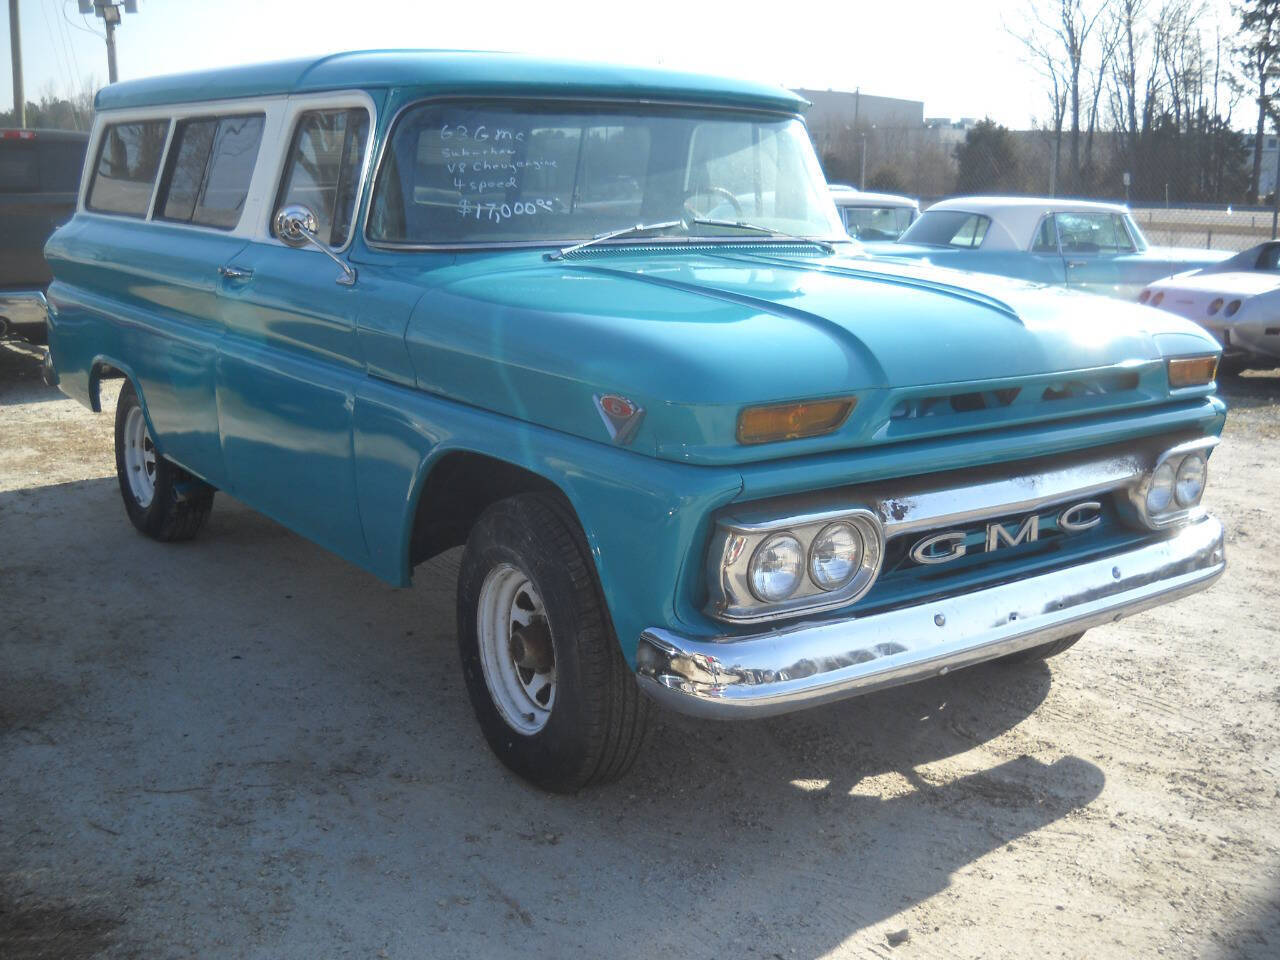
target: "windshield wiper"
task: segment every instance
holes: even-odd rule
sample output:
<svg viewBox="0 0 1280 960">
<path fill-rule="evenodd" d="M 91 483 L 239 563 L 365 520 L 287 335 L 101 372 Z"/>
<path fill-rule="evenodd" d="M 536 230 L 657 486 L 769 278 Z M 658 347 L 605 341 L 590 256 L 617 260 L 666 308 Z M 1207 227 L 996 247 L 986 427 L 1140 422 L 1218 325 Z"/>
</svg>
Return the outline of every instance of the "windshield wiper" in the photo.
<svg viewBox="0 0 1280 960">
<path fill-rule="evenodd" d="M 756 232 L 771 237 L 816 245 L 828 253 L 835 253 L 835 247 L 828 241 L 791 234 L 766 227 L 742 221 L 707 218 L 689 218 L 683 219 L 635 225 L 599 234 L 587 240 L 562 248 L 555 253 L 547 255 L 547 259 L 556 260 L 595 244 L 640 233 L 679 227 L 691 235 L 693 226 L 729 227 Z"/>
<path fill-rule="evenodd" d="M 547 258 L 551 260 L 559 260 L 572 253 L 598 243 L 634 234 L 683 226 L 687 225 L 681 220 L 673 220 L 648 224 L 639 224 L 596 235 L 589 239 L 567 247 L 562 248 L 553 254 L 549 254 Z"/>
<path fill-rule="evenodd" d="M 824 240 L 791 234 L 771 228 L 742 221 L 715 219 L 711 218 L 692 218 L 686 223 L 695 225 L 736 228 L 768 235 L 775 238 L 796 241 L 816 245 L 828 253 L 835 253 L 835 247 L 829 242 Z"/>
</svg>

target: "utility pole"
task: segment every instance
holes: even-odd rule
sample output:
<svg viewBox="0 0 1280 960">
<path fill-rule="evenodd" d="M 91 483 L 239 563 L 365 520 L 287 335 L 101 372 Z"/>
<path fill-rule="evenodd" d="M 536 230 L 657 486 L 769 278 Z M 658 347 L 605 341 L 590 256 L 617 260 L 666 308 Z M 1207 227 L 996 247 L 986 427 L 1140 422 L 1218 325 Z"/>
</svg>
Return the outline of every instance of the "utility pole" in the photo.
<svg viewBox="0 0 1280 960">
<path fill-rule="evenodd" d="M 23 77 L 18 0 L 9 0 L 9 14 L 11 45 L 12 81 L 15 123 L 20 128 L 26 128 L 25 95 Z"/>
<path fill-rule="evenodd" d="M 137 13 L 137 0 L 79 0 L 79 11 L 86 15 L 92 13 L 104 20 L 106 34 L 105 38 L 107 50 L 109 83 L 116 83 L 118 78 L 115 37 L 115 28 L 121 23 L 122 12 Z"/>
<path fill-rule="evenodd" d="M 1277 228 L 1280 223 L 1280 130 L 1278 130 L 1277 141 L 1277 165 L 1275 181 L 1273 188 L 1273 210 L 1271 236 L 1272 240 L 1277 239 Z"/>
</svg>

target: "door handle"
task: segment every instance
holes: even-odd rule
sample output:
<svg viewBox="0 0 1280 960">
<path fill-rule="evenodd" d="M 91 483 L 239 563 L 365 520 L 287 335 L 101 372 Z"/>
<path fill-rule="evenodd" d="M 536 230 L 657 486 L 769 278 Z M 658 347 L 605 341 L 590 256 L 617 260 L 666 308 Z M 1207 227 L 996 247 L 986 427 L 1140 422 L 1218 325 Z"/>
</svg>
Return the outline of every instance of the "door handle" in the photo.
<svg viewBox="0 0 1280 960">
<path fill-rule="evenodd" d="M 254 271 L 250 268 L 241 267 L 230 265 L 223 265 L 218 268 L 219 275 L 228 280 L 239 281 L 248 280 L 253 277 Z"/>
<path fill-rule="evenodd" d="M 1088 265 L 1088 261 L 1080 261 L 1067 261 L 1067 268 L 1080 268 L 1084 267 Z"/>
</svg>

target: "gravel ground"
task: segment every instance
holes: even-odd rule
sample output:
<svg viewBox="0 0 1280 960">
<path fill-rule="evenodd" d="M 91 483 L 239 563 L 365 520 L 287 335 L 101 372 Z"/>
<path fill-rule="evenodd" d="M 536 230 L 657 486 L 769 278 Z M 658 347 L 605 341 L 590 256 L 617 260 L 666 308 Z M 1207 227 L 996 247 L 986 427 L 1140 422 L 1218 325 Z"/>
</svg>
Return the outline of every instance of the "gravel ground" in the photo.
<svg viewBox="0 0 1280 960">
<path fill-rule="evenodd" d="M 1226 388 L 1233 408 L 1206 499 L 1229 526 L 1229 572 L 1211 591 L 1100 630 L 1051 664 L 981 668 L 786 718 L 730 725 L 660 715 L 636 770 L 620 784 L 569 798 L 543 795 L 508 775 L 489 754 L 473 721 L 456 662 L 452 607 L 456 554 L 419 569 L 413 589 L 393 590 L 223 495 L 196 543 L 165 547 L 136 535 L 125 518 L 113 473 L 110 415 L 95 416 L 39 383 L 36 349 L 0 344 L 0 958 L 91 957 L 763 957 L 1276 957 L 1280 952 L 1280 679 L 1276 666 L 1280 531 L 1274 507 L 1280 441 L 1280 372 L 1247 375 Z"/>
</svg>

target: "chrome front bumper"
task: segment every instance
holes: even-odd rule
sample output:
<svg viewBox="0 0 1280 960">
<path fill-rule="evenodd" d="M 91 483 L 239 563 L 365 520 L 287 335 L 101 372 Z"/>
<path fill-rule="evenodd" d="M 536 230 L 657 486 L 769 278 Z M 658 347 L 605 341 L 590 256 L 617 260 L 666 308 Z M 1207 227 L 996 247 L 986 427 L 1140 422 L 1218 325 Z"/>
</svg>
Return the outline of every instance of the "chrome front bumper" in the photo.
<svg viewBox="0 0 1280 960">
<path fill-rule="evenodd" d="M 0 290 L 0 316 L 10 326 L 38 326 L 47 324 L 48 308 L 45 293 L 41 290 Z"/>
<path fill-rule="evenodd" d="M 793 711 L 903 683 L 929 678 L 1080 632 L 1204 589 L 1226 569 L 1222 525 L 1207 514 L 1173 535 L 1126 552 L 1016 582 L 868 616 L 801 624 L 743 636 L 691 639 L 657 627 L 642 632 L 637 657 L 637 674 L 643 690 L 679 712 L 714 718 L 754 717 Z"/>
</svg>

